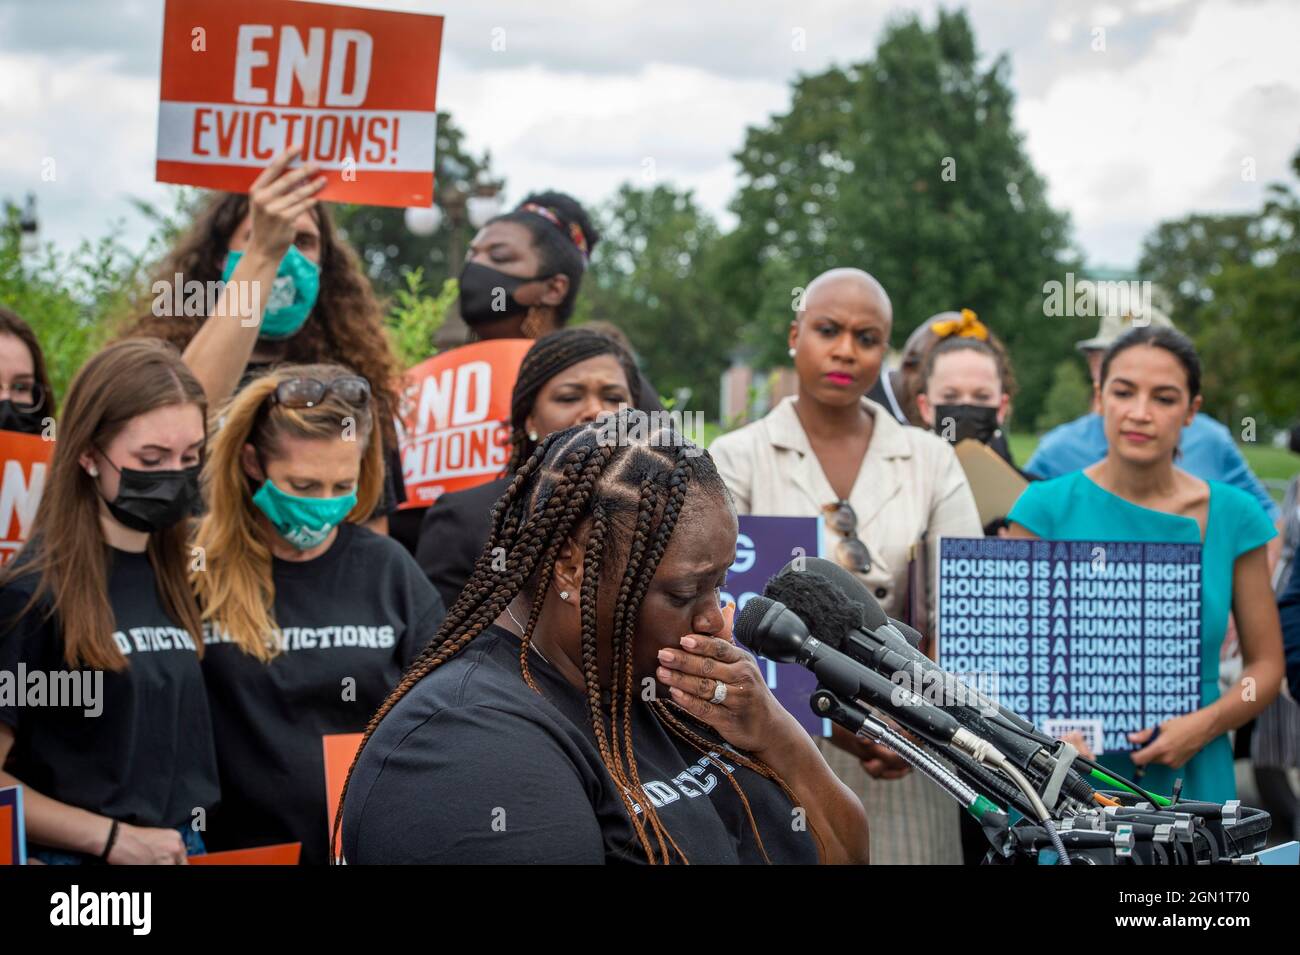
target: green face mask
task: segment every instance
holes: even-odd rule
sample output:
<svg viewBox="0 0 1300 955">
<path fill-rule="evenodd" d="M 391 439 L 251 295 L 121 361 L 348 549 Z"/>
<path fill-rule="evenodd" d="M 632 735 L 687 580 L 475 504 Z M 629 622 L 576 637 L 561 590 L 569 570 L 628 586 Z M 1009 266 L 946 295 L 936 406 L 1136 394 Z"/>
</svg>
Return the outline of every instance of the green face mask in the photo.
<svg viewBox="0 0 1300 955">
<path fill-rule="evenodd" d="M 253 503 L 258 506 L 282 537 L 300 550 L 306 550 L 319 545 L 327 539 L 331 531 L 343 521 L 356 505 L 358 496 L 355 491 L 347 495 L 337 497 L 313 498 L 295 496 L 283 492 L 268 478 L 253 496 Z"/>
<path fill-rule="evenodd" d="M 297 333 L 306 321 L 319 295 L 320 268 L 295 247 L 291 245 L 279 265 L 276 278 L 265 306 L 259 333 L 260 338 L 271 340 L 287 339 Z M 232 251 L 227 254 L 222 280 L 228 281 L 243 253 L 239 251 Z"/>
</svg>

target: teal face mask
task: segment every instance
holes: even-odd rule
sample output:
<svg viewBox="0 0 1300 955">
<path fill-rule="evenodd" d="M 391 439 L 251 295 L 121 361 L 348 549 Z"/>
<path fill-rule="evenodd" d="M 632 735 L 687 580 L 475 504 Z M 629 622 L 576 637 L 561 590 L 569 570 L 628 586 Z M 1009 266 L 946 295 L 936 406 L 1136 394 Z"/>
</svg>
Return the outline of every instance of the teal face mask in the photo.
<svg viewBox="0 0 1300 955">
<path fill-rule="evenodd" d="M 301 329 L 316 302 L 319 292 L 320 268 L 295 247 L 291 246 L 280 263 L 270 296 L 265 304 L 259 337 L 264 339 L 279 340 L 291 337 Z M 228 281 L 243 253 L 239 251 L 229 251 L 223 271 L 222 281 Z"/>
<path fill-rule="evenodd" d="M 253 496 L 252 501 L 265 515 L 282 537 L 300 550 L 310 549 L 324 542 L 335 527 L 341 524 L 357 503 L 356 491 L 344 496 L 321 498 L 310 498 L 291 495 L 279 489 L 268 478 Z"/>
</svg>

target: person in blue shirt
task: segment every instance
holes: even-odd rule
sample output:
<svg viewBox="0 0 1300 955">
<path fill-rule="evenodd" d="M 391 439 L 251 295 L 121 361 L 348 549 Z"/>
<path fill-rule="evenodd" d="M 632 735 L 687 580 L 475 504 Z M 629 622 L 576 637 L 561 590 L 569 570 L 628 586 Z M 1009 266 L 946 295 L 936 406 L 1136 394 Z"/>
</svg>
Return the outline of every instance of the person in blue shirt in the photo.
<svg viewBox="0 0 1300 955">
<path fill-rule="evenodd" d="M 1284 674 L 1278 610 L 1273 598 L 1265 545 L 1276 533 L 1264 513 L 1246 492 L 1216 480 L 1200 479 L 1175 466 L 1175 453 L 1182 430 L 1200 407 L 1200 363 L 1191 342 L 1174 328 L 1145 326 L 1130 330 L 1112 345 L 1101 363 L 1097 396 L 1108 449 L 1102 460 L 1080 471 L 1029 485 L 1009 513 L 1012 536 L 1063 540 L 1201 543 L 1201 708 L 1127 735 L 1136 751 L 1102 754 L 1099 763 L 1125 776 L 1143 775 L 1142 785 L 1153 792 L 1169 794 L 1177 777 L 1184 778 L 1183 797 L 1222 803 L 1235 797 L 1232 749 L 1226 734 L 1251 720 L 1277 697 Z M 1219 652 L 1231 612 L 1235 617 L 1245 665 L 1233 691 L 1219 696 Z"/>
<path fill-rule="evenodd" d="M 1214 480 L 1240 488 L 1258 500 L 1272 522 L 1276 522 L 1280 514 L 1278 507 L 1251 469 L 1235 443 L 1228 428 L 1209 416 L 1198 412 L 1183 427 L 1180 435 L 1178 464 L 1181 469 L 1204 480 Z M 1093 412 L 1044 433 L 1024 470 L 1040 478 L 1053 478 L 1088 467 L 1107 456 L 1107 440 L 1101 416 Z M 1093 382 L 1097 383 L 1102 359 L 1107 350 L 1127 328 L 1134 327 L 1134 315 L 1104 316 L 1096 337 L 1076 343 L 1087 359 Z M 1152 308 L 1146 327 L 1173 327 L 1172 322 L 1162 313 Z"/>
</svg>

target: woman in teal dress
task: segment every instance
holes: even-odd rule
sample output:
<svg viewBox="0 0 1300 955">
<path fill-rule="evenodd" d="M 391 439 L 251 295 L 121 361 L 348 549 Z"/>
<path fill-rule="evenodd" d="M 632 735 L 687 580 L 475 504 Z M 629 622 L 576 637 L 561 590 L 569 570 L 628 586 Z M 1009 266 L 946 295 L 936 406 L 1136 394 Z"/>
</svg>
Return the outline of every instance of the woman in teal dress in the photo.
<svg viewBox="0 0 1300 955">
<path fill-rule="evenodd" d="M 1189 340 L 1175 329 L 1145 326 L 1133 329 L 1113 344 L 1103 361 L 1097 394 L 1108 444 L 1107 458 L 1083 470 L 1029 485 L 1008 515 L 1013 536 L 1051 539 L 1202 543 L 1201 666 L 1201 709 L 1128 735 L 1135 752 L 1103 754 L 1097 762 L 1129 778 L 1141 775 L 1141 785 L 1153 793 L 1169 794 L 1178 776 L 1183 778 L 1183 798 L 1222 802 L 1235 798 L 1232 749 L 1226 733 L 1250 721 L 1276 697 L 1284 674 L 1279 619 L 1271 594 L 1265 545 L 1276 533 L 1257 500 L 1231 485 L 1195 478 L 1175 466 L 1179 435 L 1201 407 L 1199 358 Z M 1236 692 L 1219 696 L 1219 654 L 1231 611 L 1235 616 L 1245 664 Z"/>
</svg>

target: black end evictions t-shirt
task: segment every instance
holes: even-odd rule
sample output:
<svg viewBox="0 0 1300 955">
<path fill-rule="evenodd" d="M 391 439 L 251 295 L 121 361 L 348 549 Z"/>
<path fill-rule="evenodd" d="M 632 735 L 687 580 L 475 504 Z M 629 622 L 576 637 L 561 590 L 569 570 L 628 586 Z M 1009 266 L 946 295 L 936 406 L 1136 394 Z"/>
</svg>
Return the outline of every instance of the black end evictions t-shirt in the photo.
<svg viewBox="0 0 1300 955">
<path fill-rule="evenodd" d="M 540 696 L 523 682 L 519 667 L 520 639 L 502 628 L 490 626 L 448 663 L 434 670 L 409 691 L 380 724 L 356 766 L 345 806 L 342 852 L 349 863 L 594 863 L 647 861 L 616 787 L 599 757 L 582 694 L 534 653 L 530 668 L 543 692 Z M 668 831 L 692 863 L 753 863 L 763 861 L 740 799 L 725 775 L 732 775 L 745 792 L 771 862 L 814 863 L 819 858 L 811 835 L 799 825 L 791 802 L 777 784 L 737 764 L 729 747 L 719 741 L 714 754 L 724 770 L 662 725 L 649 706 L 638 701 L 633 711 L 634 748 L 643 791 L 634 798 L 651 800 Z"/>
<path fill-rule="evenodd" d="M 50 798 L 137 826 L 176 827 L 191 823 L 195 809 L 209 810 L 219 799 L 217 770 L 207 701 L 194 637 L 167 617 L 148 555 L 109 549 L 108 593 L 116 627 L 113 637 L 129 664 L 121 671 L 76 671 L 94 678 L 102 672 L 102 694 L 96 706 L 13 705 L 0 694 L 0 720 L 14 728 L 15 742 L 4 768 L 33 789 Z M 25 703 L 40 702 L 30 696 L 33 671 L 68 673 L 60 627 L 44 601 L 11 626 L 11 620 L 26 604 L 37 582 L 34 574 L 19 578 L 0 590 L 0 671 L 14 675 L 22 663 L 28 676 Z"/>
<path fill-rule="evenodd" d="M 446 613 L 441 600 L 410 555 L 397 542 L 354 524 L 344 523 L 330 548 L 318 558 L 300 562 L 273 559 L 274 617 L 281 630 L 281 652 L 268 664 L 208 634 L 203 670 L 207 683 L 223 789 L 222 807 L 213 817 L 207 840 L 210 849 L 232 849 L 299 841 L 302 863 L 327 863 L 331 820 L 327 818 L 322 735 L 361 732 L 408 665 L 436 633 Z"/>
</svg>

